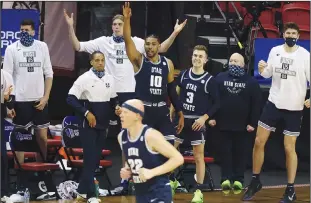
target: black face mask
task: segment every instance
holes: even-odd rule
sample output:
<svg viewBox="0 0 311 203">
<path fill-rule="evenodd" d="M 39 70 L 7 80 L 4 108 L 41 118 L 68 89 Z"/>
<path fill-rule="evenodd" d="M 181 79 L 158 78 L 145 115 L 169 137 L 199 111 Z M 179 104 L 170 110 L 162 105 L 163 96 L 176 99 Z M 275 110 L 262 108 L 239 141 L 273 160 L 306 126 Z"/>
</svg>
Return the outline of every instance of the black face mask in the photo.
<svg viewBox="0 0 311 203">
<path fill-rule="evenodd" d="M 285 43 L 290 47 L 292 47 L 296 44 L 297 40 L 296 38 L 292 38 L 288 37 L 289 38 L 285 38 Z"/>
</svg>

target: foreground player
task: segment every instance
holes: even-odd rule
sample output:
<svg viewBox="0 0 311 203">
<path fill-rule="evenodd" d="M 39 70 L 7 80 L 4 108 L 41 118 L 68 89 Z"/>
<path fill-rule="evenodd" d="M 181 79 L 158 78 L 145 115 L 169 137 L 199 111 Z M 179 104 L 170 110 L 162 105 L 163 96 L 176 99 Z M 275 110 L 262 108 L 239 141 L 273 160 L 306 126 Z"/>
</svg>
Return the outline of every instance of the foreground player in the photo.
<svg viewBox="0 0 311 203">
<path fill-rule="evenodd" d="M 131 14 L 131 9 L 128 2 L 123 8 L 124 22 L 124 36 L 126 48 L 126 51 L 130 60 L 133 65 L 136 79 L 136 94 L 138 99 L 142 100 L 145 106 L 146 112 L 143 123 L 144 123 L 160 131 L 165 137 L 169 141 L 173 144 L 174 142 L 176 132 L 175 131 L 172 123 L 169 117 L 169 110 L 167 106 L 167 98 L 169 97 L 180 117 L 177 129 L 177 134 L 179 134 L 183 127 L 184 118 L 181 109 L 181 104 L 178 98 L 176 90 L 174 86 L 174 67 L 172 61 L 158 54 L 160 46 L 159 39 L 157 36 L 153 35 L 147 36 L 145 40 L 145 47 L 146 57 L 137 50 L 131 36 L 131 27 L 130 22 Z"/>
<path fill-rule="evenodd" d="M 203 202 L 203 195 L 199 188 L 203 184 L 205 173 L 204 150 L 205 140 L 204 136 L 205 128 L 205 123 L 209 118 L 213 116 L 218 109 L 220 104 L 217 86 L 214 78 L 207 72 L 203 68 L 207 61 L 207 48 L 201 44 L 194 47 L 192 58 L 192 66 L 191 68 L 181 72 L 177 80 L 177 92 L 179 92 L 182 103 L 185 120 L 185 126 L 179 137 L 176 137 L 176 141 L 175 148 L 179 144 L 185 141 L 193 146 L 193 151 L 196 165 L 197 189 L 191 202 L 199 203 Z M 173 114 L 173 107 L 171 107 L 171 114 Z"/>
<path fill-rule="evenodd" d="M 142 122 L 144 115 L 144 104 L 139 100 L 135 99 L 126 101 L 122 106 L 122 112 L 120 116 L 122 126 L 123 129 L 118 136 L 119 143 L 127 161 L 127 163 L 125 167 L 121 169 L 120 174 L 121 178 L 126 179 L 132 177 L 134 183 L 137 203 L 172 203 L 172 194 L 167 173 L 182 165 L 184 160 L 181 154 L 168 142 L 164 138 L 160 132 L 145 125 Z M 164 162 L 164 157 L 168 158 L 168 160 Z"/>
<path fill-rule="evenodd" d="M 281 202 L 293 202 L 296 198 L 296 194 L 294 188 L 294 184 L 297 168 L 297 156 L 295 148 L 297 138 L 300 133 L 300 128 L 307 88 L 307 82 L 310 82 L 310 53 L 302 47 L 296 45 L 299 35 L 299 28 L 296 23 L 289 22 L 284 25 L 284 34 L 285 44 L 271 48 L 267 62 L 261 60 L 258 65 L 260 75 L 266 78 L 272 77 L 272 83 L 269 96 L 268 101 L 263 110 L 261 117 L 259 121 L 255 143 L 253 150 L 253 173 L 252 180 L 248 188 L 243 197 L 243 200 L 250 200 L 262 187 L 259 176 L 264 160 L 264 148 L 271 131 L 275 131 L 275 126 L 278 121 L 284 121 L 285 124 L 283 134 L 285 135 L 284 140 L 284 144 L 286 156 L 286 163 L 288 178 L 288 184 Z"/>
</svg>

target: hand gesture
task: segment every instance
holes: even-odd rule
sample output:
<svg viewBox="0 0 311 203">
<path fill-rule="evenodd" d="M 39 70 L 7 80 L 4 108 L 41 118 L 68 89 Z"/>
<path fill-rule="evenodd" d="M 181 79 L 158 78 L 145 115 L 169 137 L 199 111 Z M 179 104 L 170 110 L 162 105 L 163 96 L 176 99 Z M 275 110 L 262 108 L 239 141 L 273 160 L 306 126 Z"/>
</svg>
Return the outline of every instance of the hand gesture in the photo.
<svg viewBox="0 0 311 203">
<path fill-rule="evenodd" d="M 89 123 L 89 126 L 92 128 L 96 126 L 96 119 L 94 115 L 90 112 L 88 112 L 86 117 Z"/>
<path fill-rule="evenodd" d="M 258 64 L 258 69 L 259 73 L 262 73 L 264 70 L 268 65 L 265 61 L 261 60 L 260 60 Z"/>
<path fill-rule="evenodd" d="M 11 93 L 13 90 L 13 86 L 11 85 L 6 93 L 5 91 L 4 94 L 4 100 L 7 101 L 9 100 L 9 97 Z"/>
<path fill-rule="evenodd" d="M 182 30 L 185 26 L 187 22 L 187 18 L 183 23 L 179 24 L 179 20 L 177 18 L 176 23 L 174 27 L 174 32 L 178 34 L 181 30 L 182 32 Z"/>
<path fill-rule="evenodd" d="M 192 128 L 194 131 L 198 131 L 205 125 L 206 119 L 205 120 L 204 116 L 199 117 L 201 118 L 196 119 L 192 126 Z"/>
<path fill-rule="evenodd" d="M 141 168 L 139 171 L 139 177 L 142 182 L 145 182 L 150 179 L 154 177 L 153 172 L 152 174 L 152 170 L 144 168 Z"/>
<path fill-rule="evenodd" d="M 66 9 L 64 9 L 63 13 L 64 11 L 64 16 L 66 21 L 68 25 L 69 26 L 73 26 L 74 22 L 73 15 L 75 14 L 71 13 L 71 17 L 68 16 Z"/>
<path fill-rule="evenodd" d="M 48 98 L 44 97 L 43 97 L 39 100 L 39 104 L 35 106 L 35 108 L 42 111 L 47 103 L 48 102 Z"/>
<path fill-rule="evenodd" d="M 121 167 L 120 176 L 122 179 L 129 179 L 132 175 L 131 170 L 129 168 L 125 167 L 123 167 L 122 169 Z"/>
<path fill-rule="evenodd" d="M 304 105 L 307 107 L 305 108 L 310 108 L 310 99 L 307 99 L 304 103 Z"/>
<path fill-rule="evenodd" d="M 130 18 L 132 14 L 131 12 L 130 3 L 129 2 L 125 2 L 125 5 L 123 7 L 123 14 L 124 18 Z"/>
<path fill-rule="evenodd" d="M 212 127 L 216 126 L 216 120 L 211 120 L 207 123 Z"/>
<path fill-rule="evenodd" d="M 247 131 L 249 132 L 253 132 L 255 130 L 254 127 L 250 126 L 252 125 L 247 125 Z"/>
</svg>

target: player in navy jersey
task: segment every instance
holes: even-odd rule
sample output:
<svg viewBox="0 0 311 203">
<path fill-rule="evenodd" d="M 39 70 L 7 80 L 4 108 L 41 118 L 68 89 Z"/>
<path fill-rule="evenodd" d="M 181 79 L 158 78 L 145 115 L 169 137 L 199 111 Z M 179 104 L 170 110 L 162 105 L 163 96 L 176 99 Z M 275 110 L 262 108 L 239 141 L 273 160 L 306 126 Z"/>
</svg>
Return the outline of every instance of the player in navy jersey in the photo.
<svg viewBox="0 0 311 203">
<path fill-rule="evenodd" d="M 125 167 L 121 169 L 120 174 L 121 178 L 126 179 L 132 177 L 134 183 L 137 203 L 172 203 L 172 195 L 168 177 L 166 174 L 183 164 L 183 157 L 169 142 L 165 140 L 163 135 L 158 131 L 142 123 L 144 116 L 144 105 L 142 101 L 135 99 L 126 101 L 122 106 L 122 112 L 120 116 L 123 129 L 118 136 L 119 143 L 127 161 Z M 165 161 L 164 157 L 169 160 Z"/>
<path fill-rule="evenodd" d="M 205 172 L 204 151 L 205 137 L 204 139 L 205 123 L 218 109 L 220 101 L 219 100 L 219 95 L 217 85 L 213 77 L 207 72 L 203 68 L 207 61 L 207 48 L 201 44 L 194 47 L 192 58 L 192 66 L 191 68 L 181 72 L 177 80 L 177 91 L 181 100 L 185 119 L 185 125 L 179 137 L 176 137 L 175 148 L 184 141 L 191 143 L 192 146 L 196 164 L 196 172 L 198 189 L 202 183 L 203 185 Z M 203 202 L 203 195 L 201 191 L 197 189 L 191 202 Z M 173 106 L 171 109 L 171 114 L 173 114 Z"/>
<path fill-rule="evenodd" d="M 131 29 L 130 25 L 131 9 L 128 2 L 123 8 L 124 22 L 124 37 L 127 54 L 134 68 L 136 83 L 136 94 L 138 99 L 142 100 L 145 106 L 146 112 L 143 123 L 147 124 L 152 127 L 158 130 L 165 135 L 166 139 L 173 144 L 174 142 L 176 132 L 175 131 L 172 123 L 169 117 L 169 110 L 166 102 L 169 96 L 180 117 L 178 126 L 177 127 L 177 134 L 180 133 L 184 125 L 183 114 L 181 110 L 181 104 L 178 98 L 174 83 L 174 66 L 172 61 L 158 54 L 160 46 L 159 38 L 154 35 L 147 36 L 145 40 L 145 48 L 146 56 L 138 52 L 131 37 Z"/>
</svg>

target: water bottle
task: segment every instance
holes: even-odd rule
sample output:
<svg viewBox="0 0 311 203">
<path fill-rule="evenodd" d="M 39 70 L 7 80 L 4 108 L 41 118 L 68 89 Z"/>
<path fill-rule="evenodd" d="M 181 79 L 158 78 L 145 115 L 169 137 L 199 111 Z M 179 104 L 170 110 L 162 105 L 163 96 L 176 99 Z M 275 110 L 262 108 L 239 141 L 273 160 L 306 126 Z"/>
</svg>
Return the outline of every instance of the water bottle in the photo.
<svg viewBox="0 0 311 203">
<path fill-rule="evenodd" d="M 29 203 L 30 201 L 30 193 L 28 189 L 27 187 L 24 193 L 24 203 Z"/>
<path fill-rule="evenodd" d="M 99 180 L 98 182 L 96 178 L 94 178 L 95 188 L 95 194 L 97 199 L 99 196 Z"/>
</svg>

